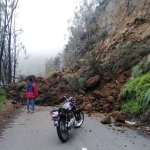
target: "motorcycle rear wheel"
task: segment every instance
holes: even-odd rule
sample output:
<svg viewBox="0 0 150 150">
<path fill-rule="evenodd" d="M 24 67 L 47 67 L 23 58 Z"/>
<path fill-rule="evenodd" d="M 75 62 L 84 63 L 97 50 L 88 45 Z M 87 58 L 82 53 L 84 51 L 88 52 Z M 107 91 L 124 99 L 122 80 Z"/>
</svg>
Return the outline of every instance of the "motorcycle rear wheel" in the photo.
<svg viewBox="0 0 150 150">
<path fill-rule="evenodd" d="M 84 113 L 80 110 L 81 111 L 77 111 L 76 115 L 76 119 L 75 128 L 78 128 L 83 124 L 84 120 Z"/>
<path fill-rule="evenodd" d="M 66 126 L 65 119 L 61 118 L 63 119 L 60 119 L 59 124 L 57 127 L 57 133 L 60 140 L 64 143 L 68 140 L 68 128 Z"/>
</svg>

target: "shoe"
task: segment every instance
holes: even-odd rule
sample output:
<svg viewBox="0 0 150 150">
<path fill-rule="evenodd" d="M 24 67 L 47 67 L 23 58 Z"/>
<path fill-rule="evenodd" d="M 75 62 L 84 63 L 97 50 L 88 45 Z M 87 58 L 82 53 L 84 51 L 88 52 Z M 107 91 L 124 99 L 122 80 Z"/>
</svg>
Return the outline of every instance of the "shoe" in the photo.
<svg viewBox="0 0 150 150">
<path fill-rule="evenodd" d="M 34 113 L 34 111 L 31 111 L 31 113 Z"/>
<path fill-rule="evenodd" d="M 27 110 L 27 114 L 28 113 L 31 111 Z"/>
</svg>

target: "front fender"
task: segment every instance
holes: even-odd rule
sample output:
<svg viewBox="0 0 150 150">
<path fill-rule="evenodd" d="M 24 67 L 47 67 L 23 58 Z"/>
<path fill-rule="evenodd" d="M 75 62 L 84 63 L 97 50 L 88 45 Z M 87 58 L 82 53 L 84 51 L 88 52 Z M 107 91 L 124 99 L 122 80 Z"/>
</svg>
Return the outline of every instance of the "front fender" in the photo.
<svg viewBox="0 0 150 150">
<path fill-rule="evenodd" d="M 77 108 L 76 111 L 76 112 L 80 112 L 84 109 Z"/>
</svg>

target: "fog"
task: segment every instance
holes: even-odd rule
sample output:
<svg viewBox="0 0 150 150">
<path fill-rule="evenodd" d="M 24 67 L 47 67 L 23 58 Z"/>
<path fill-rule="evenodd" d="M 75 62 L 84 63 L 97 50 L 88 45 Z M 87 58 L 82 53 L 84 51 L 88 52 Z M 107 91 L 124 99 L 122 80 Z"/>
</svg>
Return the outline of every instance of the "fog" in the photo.
<svg viewBox="0 0 150 150">
<path fill-rule="evenodd" d="M 45 77 L 45 66 L 46 60 L 47 60 L 53 57 L 54 58 L 57 54 L 58 56 L 58 53 L 63 51 L 63 44 L 62 47 L 58 48 L 59 49 L 54 49 L 54 51 L 44 51 L 40 50 L 35 53 L 35 52 L 30 51 L 30 54 L 27 50 L 27 55 L 26 55 L 23 53 L 22 52 L 19 56 L 19 61 L 18 59 L 19 64 L 17 70 L 18 75 L 26 75 L 24 76 L 32 75 L 41 76 Z M 25 57 L 28 56 L 27 58 Z"/>
<path fill-rule="evenodd" d="M 44 54 L 40 55 L 39 53 L 35 54 L 30 55 L 26 60 L 23 55 L 20 55 L 19 60 L 19 65 L 17 71 L 18 69 L 18 74 L 21 75 L 19 74 L 27 76 L 30 75 L 43 76 L 44 78 L 45 74 L 45 65 L 46 59 L 50 58 L 52 56 Z"/>
<path fill-rule="evenodd" d="M 46 59 L 48 59 L 52 57 L 55 57 L 58 53 L 62 52 L 64 46 L 67 42 L 67 39 L 64 39 L 64 34 L 68 34 L 67 27 L 68 29 L 68 24 L 67 20 L 68 20 L 73 17 L 75 8 L 77 3 L 76 4 L 76 0 L 23 0 L 19 0 L 19 6 L 17 18 L 17 26 L 18 28 L 22 28 L 23 32 L 21 36 L 20 40 L 26 48 L 27 52 L 27 55 L 29 55 L 29 58 L 25 60 L 23 55 L 22 53 L 19 57 L 19 64 L 18 68 L 21 72 L 18 74 L 31 75 L 29 74 L 40 75 L 44 75 L 45 73 L 45 65 Z"/>
</svg>

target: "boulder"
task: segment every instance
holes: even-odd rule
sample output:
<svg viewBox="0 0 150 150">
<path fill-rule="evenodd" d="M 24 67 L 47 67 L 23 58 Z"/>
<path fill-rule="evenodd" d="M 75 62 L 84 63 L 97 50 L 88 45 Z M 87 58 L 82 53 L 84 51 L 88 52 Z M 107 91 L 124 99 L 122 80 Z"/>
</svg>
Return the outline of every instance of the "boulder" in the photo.
<svg viewBox="0 0 150 150">
<path fill-rule="evenodd" d="M 113 103 L 115 102 L 115 100 L 113 96 L 109 96 L 107 99 L 108 102 Z"/>
<path fill-rule="evenodd" d="M 101 120 L 101 123 L 106 124 L 110 124 L 111 122 L 111 117 L 109 115 L 105 117 Z"/>
<path fill-rule="evenodd" d="M 92 94 L 95 98 L 99 99 L 103 97 L 103 96 L 102 92 L 101 92 L 97 90 L 96 90 L 92 92 Z"/>
<path fill-rule="evenodd" d="M 86 94 L 84 90 L 80 89 L 79 88 L 79 92 L 84 95 Z"/>
<path fill-rule="evenodd" d="M 77 71 L 78 74 L 82 74 L 89 70 L 91 67 L 89 66 L 84 66 Z"/>
<path fill-rule="evenodd" d="M 87 80 L 86 85 L 87 88 L 91 88 L 95 86 L 99 81 L 100 80 L 100 76 L 99 75 L 95 75 L 97 76 L 92 77 Z"/>
<path fill-rule="evenodd" d="M 115 120 L 117 122 L 123 122 L 124 124 L 125 120 L 125 116 L 122 112 L 118 111 L 114 111 L 114 113 L 113 111 L 111 115 Z"/>
</svg>

